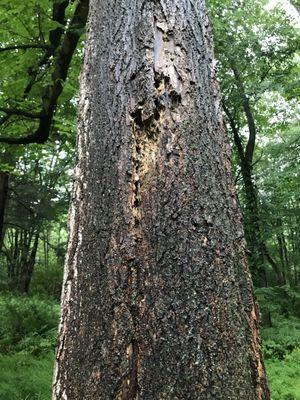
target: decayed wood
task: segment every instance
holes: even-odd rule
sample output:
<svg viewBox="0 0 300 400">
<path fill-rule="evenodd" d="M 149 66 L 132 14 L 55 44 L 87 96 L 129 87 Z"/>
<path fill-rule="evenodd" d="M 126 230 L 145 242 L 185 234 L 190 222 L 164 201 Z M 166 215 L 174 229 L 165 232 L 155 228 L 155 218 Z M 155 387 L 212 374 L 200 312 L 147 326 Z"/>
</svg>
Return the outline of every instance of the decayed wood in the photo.
<svg viewBox="0 0 300 400">
<path fill-rule="evenodd" d="M 70 216 L 70 235 L 63 290 L 60 336 L 54 382 L 53 400 L 142 399 L 267 400 L 269 396 L 259 342 L 257 312 L 246 260 L 241 218 L 231 177 L 229 151 L 221 115 L 219 88 L 214 76 L 210 26 L 202 1 L 178 0 L 145 1 L 140 0 L 91 1 L 89 29 L 84 66 L 81 81 L 81 103 L 78 142 L 78 155 Z"/>
</svg>

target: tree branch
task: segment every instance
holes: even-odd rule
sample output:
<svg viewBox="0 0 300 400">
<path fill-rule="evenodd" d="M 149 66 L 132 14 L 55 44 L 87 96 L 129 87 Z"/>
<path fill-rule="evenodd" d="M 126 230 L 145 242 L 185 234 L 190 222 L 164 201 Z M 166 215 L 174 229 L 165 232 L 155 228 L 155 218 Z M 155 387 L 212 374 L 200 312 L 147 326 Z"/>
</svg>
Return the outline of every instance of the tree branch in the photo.
<svg viewBox="0 0 300 400">
<path fill-rule="evenodd" d="M 256 135 L 257 131 L 254 119 L 249 100 L 245 92 L 244 85 L 240 76 L 239 72 L 232 61 L 231 69 L 232 68 L 237 86 L 239 90 L 246 118 L 249 131 L 249 136 L 245 152 L 245 157 L 247 161 L 250 165 L 252 164 L 254 151 L 255 147 Z"/>
<path fill-rule="evenodd" d="M 297 10 L 298 14 L 300 14 L 300 6 L 299 1 L 295 0 L 292 0 L 290 1 L 294 8 Z"/>
<path fill-rule="evenodd" d="M 222 100 L 222 104 L 224 111 L 226 115 L 231 129 L 233 133 L 235 145 L 236 145 L 237 149 L 241 162 L 244 162 L 245 158 L 244 148 L 243 147 L 241 139 L 239 135 L 239 131 L 234 119 L 234 118 L 226 105 L 224 100 Z"/>
<path fill-rule="evenodd" d="M 17 50 L 38 49 L 42 49 L 47 50 L 51 49 L 51 47 L 50 45 L 40 44 L 17 44 L 19 45 L 15 45 L 4 47 L 0 47 L 0 54 L 1 52 Z"/>
<path fill-rule="evenodd" d="M 41 113 L 29 112 L 25 110 L 17 109 L 13 109 L 0 107 L 0 111 L 10 116 L 13 115 L 22 116 L 28 118 L 34 119 L 38 119 L 41 117 Z"/>
<path fill-rule="evenodd" d="M 81 35 L 80 30 L 85 27 L 88 13 L 88 8 L 89 4 L 88 0 L 81 0 L 78 3 L 68 29 L 65 34 L 61 47 L 56 59 L 54 71 L 52 75 L 52 85 L 47 86 L 45 90 L 45 94 L 42 99 L 43 105 L 43 109 L 40 115 L 40 122 L 37 130 L 33 133 L 24 137 L 16 138 L 0 137 L 0 142 L 17 145 L 33 143 L 45 143 L 49 136 L 53 118 L 58 99 L 63 89 L 63 83 L 65 82 L 71 61 Z"/>
<path fill-rule="evenodd" d="M 49 63 L 52 56 L 54 56 L 55 52 L 60 44 L 61 38 L 64 32 L 64 27 L 60 26 L 49 32 L 49 39 L 50 45 L 48 50 L 42 58 L 38 64 L 37 68 L 29 68 L 30 79 L 24 91 L 24 98 L 27 97 L 36 81 L 39 72 L 42 67 Z M 66 21 L 65 20 L 65 11 L 69 4 L 69 0 L 65 0 L 63 1 L 54 1 L 53 5 L 52 14 L 52 20 L 59 23 L 61 25 L 65 25 Z"/>
<path fill-rule="evenodd" d="M 1 118 L 0 119 L 0 125 L 2 125 L 6 122 L 8 121 L 11 116 L 12 115 L 7 115 L 9 114 L 6 115 Z"/>
</svg>

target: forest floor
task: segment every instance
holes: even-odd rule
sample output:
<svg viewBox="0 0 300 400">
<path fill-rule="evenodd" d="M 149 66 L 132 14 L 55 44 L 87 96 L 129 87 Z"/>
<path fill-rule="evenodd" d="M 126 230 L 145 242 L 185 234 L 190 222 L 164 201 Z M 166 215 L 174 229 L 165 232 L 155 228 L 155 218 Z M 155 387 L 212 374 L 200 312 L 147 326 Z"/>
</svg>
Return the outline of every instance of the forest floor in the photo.
<svg viewBox="0 0 300 400">
<path fill-rule="evenodd" d="M 0 389 L 0 400 L 51 400 L 51 387 L 59 308 L 58 300 L 34 296 L 26 298 L 2 294 L 0 298 L 0 368 L 1 372 Z M 263 346 L 267 371 L 272 393 L 272 400 L 300 400 L 300 318 L 290 315 L 281 315 L 277 313 L 272 316 L 272 326 L 262 328 Z"/>
</svg>

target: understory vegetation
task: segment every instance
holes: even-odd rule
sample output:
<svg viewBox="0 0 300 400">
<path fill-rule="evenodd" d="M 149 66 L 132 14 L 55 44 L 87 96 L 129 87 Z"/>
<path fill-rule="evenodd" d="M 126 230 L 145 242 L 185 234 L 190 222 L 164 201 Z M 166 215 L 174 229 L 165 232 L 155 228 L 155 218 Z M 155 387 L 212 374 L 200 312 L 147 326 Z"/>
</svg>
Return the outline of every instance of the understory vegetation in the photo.
<svg viewBox="0 0 300 400">
<path fill-rule="evenodd" d="M 0 337 L 0 349 L 1 353 L 0 360 L 1 379 L 0 388 L 0 400 L 49 400 L 51 397 L 51 390 L 54 360 L 54 354 L 56 343 L 59 308 L 57 300 L 52 300 L 34 296 L 25 298 L 21 296 L 14 296 L 9 294 L 0 296 L 0 310 L 1 314 Z"/>
<path fill-rule="evenodd" d="M 1 315 L 0 330 L 0 368 L 2 376 L 0 383 L 0 400 L 50 400 L 58 321 L 59 317 L 59 302 L 57 298 L 42 295 L 22 296 L 14 296 L 8 293 L 0 295 L 0 311 Z M 268 289 L 256 291 L 260 301 L 262 314 L 269 313 L 270 321 L 269 326 L 262 327 L 263 349 L 269 382 L 271 387 L 273 400 L 300 400 L 300 297 L 298 293 L 287 288 L 276 287 Z"/>
<path fill-rule="evenodd" d="M 292 290 L 288 287 L 275 287 L 271 288 L 257 289 L 256 292 L 260 305 L 262 317 L 268 316 L 265 322 L 265 326 L 261 328 L 264 357 L 273 400 L 300 400 L 300 300 L 299 289 Z"/>
</svg>

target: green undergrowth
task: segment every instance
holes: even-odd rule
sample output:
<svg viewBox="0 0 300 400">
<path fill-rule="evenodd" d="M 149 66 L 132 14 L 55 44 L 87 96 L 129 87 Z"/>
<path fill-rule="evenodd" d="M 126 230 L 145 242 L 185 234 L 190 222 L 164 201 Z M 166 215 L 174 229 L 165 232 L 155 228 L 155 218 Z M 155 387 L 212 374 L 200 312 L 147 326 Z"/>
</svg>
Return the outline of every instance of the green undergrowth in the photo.
<svg viewBox="0 0 300 400">
<path fill-rule="evenodd" d="M 293 289 L 286 287 L 263 288 L 256 291 L 259 301 L 262 314 L 270 313 L 270 326 L 266 326 L 261 329 L 263 345 L 263 351 L 268 378 L 270 384 L 272 396 L 272 400 L 300 400 L 300 300 L 299 289 Z"/>
<path fill-rule="evenodd" d="M 300 348 L 294 350 L 290 353 L 285 356 L 283 360 L 277 358 L 265 359 L 266 367 L 272 395 L 272 400 L 300 400 Z"/>
<path fill-rule="evenodd" d="M 51 397 L 51 388 L 57 332 L 59 309 L 59 304 L 53 300 L 40 298 L 36 296 L 30 297 L 6 295 L 0 295 L 0 369 L 1 373 L 0 386 L 0 400 L 49 400 Z"/>
<path fill-rule="evenodd" d="M 268 327 L 262 329 L 263 346 L 263 350 L 268 379 L 270 384 L 272 396 L 272 400 L 300 400 L 300 318 L 291 317 L 288 319 L 279 316 L 273 319 L 272 326 Z"/>
<path fill-rule="evenodd" d="M 13 296 L 0 296 L 0 313 L 1 317 L 0 328 L 0 353 L 5 354 L 20 351 L 26 351 L 32 354 L 38 355 L 44 352 L 55 348 L 58 322 L 59 309 L 59 305 L 55 302 L 48 299 L 41 299 L 37 297 Z"/>
<path fill-rule="evenodd" d="M 8 295 L 2 294 L 0 298 L 0 369 L 1 373 L 0 386 L 0 400 L 51 400 L 51 388 L 59 311 L 59 303 L 55 300 L 36 296 L 28 297 Z M 263 349 L 268 377 L 272 393 L 272 400 L 300 400 L 300 319 L 298 314 L 297 305 L 298 300 L 297 296 L 289 300 L 281 294 L 276 301 L 276 294 L 280 289 L 274 289 L 263 290 L 263 299 L 258 296 L 264 312 L 271 311 L 271 326 L 262 327 Z"/>
<path fill-rule="evenodd" d="M 25 351 L 14 353 L 0 356 L 0 368 L 1 372 L 0 391 L 0 400 L 50 400 L 51 394 L 52 373 L 54 361 L 54 352 L 52 351 L 44 352 L 38 356 L 31 354 Z"/>
<path fill-rule="evenodd" d="M 272 319 L 272 327 L 264 327 L 262 330 L 262 335 L 264 356 L 266 360 L 273 358 L 279 360 L 283 360 L 291 353 L 295 350 L 300 349 L 300 319 L 295 317 L 284 318 L 280 316 Z"/>
</svg>

